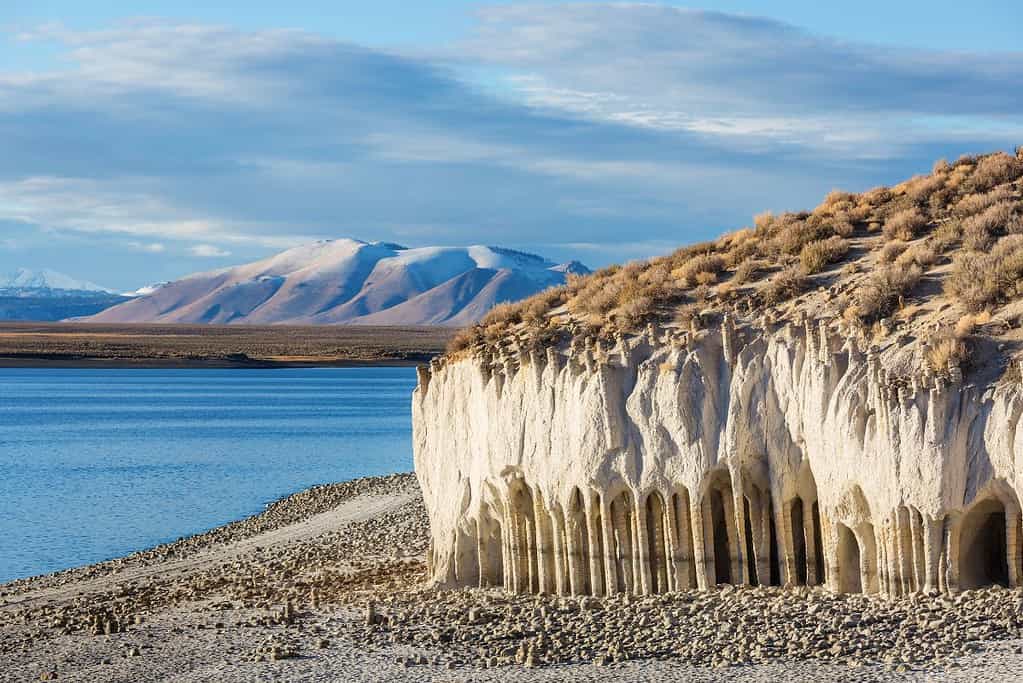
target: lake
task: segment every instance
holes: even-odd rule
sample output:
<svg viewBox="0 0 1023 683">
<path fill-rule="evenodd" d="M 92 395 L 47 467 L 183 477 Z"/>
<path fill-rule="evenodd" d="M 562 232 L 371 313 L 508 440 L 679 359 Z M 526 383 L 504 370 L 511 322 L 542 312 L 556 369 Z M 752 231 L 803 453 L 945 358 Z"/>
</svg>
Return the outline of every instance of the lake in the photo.
<svg viewBox="0 0 1023 683">
<path fill-rule="evenodd" d="M 0 368 L 0 582 L 105 560 L 196 533 L 260 511 L 266 503 L 313 485 L 412 469 L 410 400 L 416 379 L 412 367 L 359 368 L 231 369 L 126 369 Z"/>
</svg>

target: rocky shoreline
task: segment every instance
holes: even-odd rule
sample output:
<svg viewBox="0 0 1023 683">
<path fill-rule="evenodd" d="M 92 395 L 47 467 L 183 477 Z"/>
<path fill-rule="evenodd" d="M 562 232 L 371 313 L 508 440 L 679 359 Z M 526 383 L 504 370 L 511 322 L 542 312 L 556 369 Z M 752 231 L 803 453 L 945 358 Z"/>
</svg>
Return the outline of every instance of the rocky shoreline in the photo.
<svg viewBox="0 0 1023 683">
<path fill-rule="evenodd" d="M 507 594 L 497 589 L 433 590 L 425 587 L 428 522 L 414 475 L 403 474 L 313 488 L 270 505 L 263 513 L 204 534 L 105 563 L 0 586 L 0 681 L 53 680 L 94 681 L 410 680 L 459 681 L 577 680 L 973 680 L 982 676 L 1010 679 L 1023 663 L 1023 591 L 998 588 L 964 592 L 951 597 L 915 594 L 895 601 L 861 595 L 835 595 L 820 589 L 726 587 L 706 592 L 686 591 L 646 597 L 572 598 Z"/>
</svg>

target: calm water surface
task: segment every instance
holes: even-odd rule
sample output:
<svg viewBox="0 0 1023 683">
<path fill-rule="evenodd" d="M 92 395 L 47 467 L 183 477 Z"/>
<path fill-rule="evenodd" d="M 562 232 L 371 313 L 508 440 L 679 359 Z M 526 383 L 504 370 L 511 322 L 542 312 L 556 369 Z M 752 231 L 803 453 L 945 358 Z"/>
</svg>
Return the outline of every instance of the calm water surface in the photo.
<svg viewBox="0 0 1023 683">
<path fill-rule="evenodd" d="M 243 370 L 41 369 L 0 369 L 0 582 L 108 559 L 205 530 L 261 510 L 265 503 L 312 485 L 412 469 L 410 397 L 416 381 L 413 368 L 350 368 Z"/>
</svg>

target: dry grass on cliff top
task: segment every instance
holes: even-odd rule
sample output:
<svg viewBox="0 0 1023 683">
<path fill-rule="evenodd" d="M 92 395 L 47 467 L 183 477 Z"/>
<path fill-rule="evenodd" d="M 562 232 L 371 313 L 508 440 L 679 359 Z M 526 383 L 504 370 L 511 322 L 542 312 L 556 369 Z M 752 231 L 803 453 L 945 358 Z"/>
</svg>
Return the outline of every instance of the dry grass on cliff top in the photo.
<svg viewBox="0 0 1023 683">
<path fill-rule="evenodd" d="M 960 364 L 969 354 L 969 338 L 980 336 L 1014 342 L 1023 312 L 1023 150 L 1014 156 L 1002 152 L 937 162 L 929 175 L 916 176 L 893 187 L 879 187 L 857 194 L 833 190 L 813 211 L 757 214 L 752 225 L 707 242 L 685 246 L 666 256 L 608 267 L 586 276 L 569 276 L 568 283 L 516 303 L 498 306 L 480 323 L 459 333 L 448 348 L 449 353 L 495 345 L 510 334 L 540 345 L 571 333 L 607 338 L 619 332 L 635 332 L 650 322 L 687 325 L 708 323 L 726 309 L 741 318 L 772 309 L 777 319 L 795 316 L 801 309 L 814 317 L 835 320 L 846 333 L 859 335 L 874 343 L 898 333 L 920 342 L 925 360 L 941 371 L 949 359 Z M 982 313 L 986 322 L 965 327 L 959 321 Z"/>
</svg>

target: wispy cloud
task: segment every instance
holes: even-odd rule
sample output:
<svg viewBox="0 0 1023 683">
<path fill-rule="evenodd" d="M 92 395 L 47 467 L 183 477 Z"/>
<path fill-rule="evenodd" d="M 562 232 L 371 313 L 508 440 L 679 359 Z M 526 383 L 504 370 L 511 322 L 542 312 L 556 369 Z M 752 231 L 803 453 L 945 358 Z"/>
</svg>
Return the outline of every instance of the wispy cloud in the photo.
<svg viewBox="0 0 1023 683">
<path fill-rule="evenodd" d="M 833 187 L 859 188 L 884 183 L 929 167 L 934 157 L 1009 145 L 1023 135 L 1017 92 L 1023 73 L 1021 53 L 987 55 L 883 48 L 841 43 L 770 20 L 646 5 L 501 6 L 480 12 L 478 38 L 449 52 L 401 54 L 365 48 L 301 31 L 245 31 L 224 27 L 146 21 L 89 32 L 50 25 L 19 36 L 23 41 L 45 41 L 59 50 L 58 68 L 40 72 L 0 70 L 0 221 L 109 240 L 158 255 L 157 244 L 182 253 L 197 245 L 239 254 L 341 235 L 412 242 L 545 244 L 608 260 L 621 256 L 626 237 L 639 244 L 638 252 L 702 238 L 764 209 L 805 207 Z M 504 89 L 486 87 L 474 80 L 477 66 L 503 74 Z"/>
<path fill-rule="evenodd" d="M 711 135 L 807 146 L 852 154 L 897 154 L 909 143 L 941 140 L 944 130 L 918 126 L 919 118 L 941 115 L 949 122 L 968 121 L 977 132 L 979 120 L 994 140 L 1023 131 L 1016 85 L 1023 80 L 1023 52 L 1001 53 L 911 49 L 854 43 L 813 35 L 791 25 L 764 18 L 646 4 L 576 4 L 553 6 L 517 5 L 481 9 L 478 35 L 462 48 L 478 59 L 508 68 L 507 83 L 535 105 L 573 111 L 590 117 L 665 130 L 687 130 Z"/>
<path fill-rule="evenodd" d="M 231 252 L 214 245 L 206 244 L 199 244 L 191 247 L 190 250 L 193 255 L 205 258 L 213 258 L 230 256 Z"/>
<path fill-rule="evenodd" d="M 130 241 L 125 244 L 133 250 L 156 254 L 162 253 L 166 250 L 166 246 L 162 243 L 158 242 L 153 242 L 147 243 L 135 241 Z"/>
</svg>

